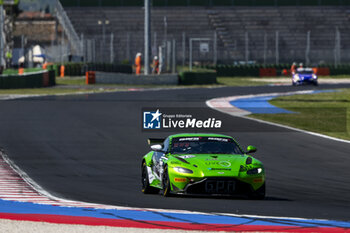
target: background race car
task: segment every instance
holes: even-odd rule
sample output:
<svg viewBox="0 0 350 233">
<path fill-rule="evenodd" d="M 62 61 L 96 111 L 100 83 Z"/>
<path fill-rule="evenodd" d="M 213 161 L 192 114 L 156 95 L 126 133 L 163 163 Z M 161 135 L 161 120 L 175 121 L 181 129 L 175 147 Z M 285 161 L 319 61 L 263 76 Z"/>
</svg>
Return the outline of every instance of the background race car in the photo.
<svg viewBox="0 0 350 233">
<path fill-rule="evenodd" d="M 314 72 L 312 68 L 298 68 L 294 74 L 292 74 L 292 85 L 294 86 L 298 85 L 309 84 L 318 85 L 318 78 L 316 74 Z"/>
<path fill-rule="evenodd" d="M 255 146 L 248 146 L 246 153 L 232 137 L 216 134 L 179 134 L 171 135 L 160 144 L 159 143 L 163 140 L 149 139 L 152 150 L 143 157 L 142 164 L 142 191 L 145 193 L 157 193 L 160 191 L 165 196 L 172 194 L 207 195 L 221 195 L 225 196 L 238 195 L 244 195 L 254 199 L 263 199 L 265 196 L 265 171 L 262 163 L 248 154 L 256 151 Z"/>
</svg>

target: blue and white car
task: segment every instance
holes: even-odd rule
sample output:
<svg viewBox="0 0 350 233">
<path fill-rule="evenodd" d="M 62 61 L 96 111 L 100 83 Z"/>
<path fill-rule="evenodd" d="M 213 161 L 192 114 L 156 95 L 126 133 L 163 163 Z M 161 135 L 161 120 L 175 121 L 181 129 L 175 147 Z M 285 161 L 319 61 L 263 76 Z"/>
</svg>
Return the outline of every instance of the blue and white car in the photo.
<svg viewBox="0 0 350 233">
<path fill-rule="evenodd" d="M 292 85 L 294 86 L 308 84 L 318 85 L 318 78 L 316 74 L 314 72 L 312 68 L 298 68 L 294 74 L 292 74 Z"/>
</svg>

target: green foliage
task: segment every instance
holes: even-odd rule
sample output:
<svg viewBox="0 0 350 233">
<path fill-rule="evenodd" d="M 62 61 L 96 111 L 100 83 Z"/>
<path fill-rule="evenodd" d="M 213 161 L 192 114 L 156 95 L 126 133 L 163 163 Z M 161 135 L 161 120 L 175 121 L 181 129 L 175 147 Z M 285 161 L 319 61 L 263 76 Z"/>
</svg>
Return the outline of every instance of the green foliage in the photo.
<svg viewBox="0 0 350 233">
<path fill-rule="evenodd" d="M 123 73 L 127 73 L 131 74 L 132 72 L 132 66 L 123 64 L 119 65 L 118 64 L 104 63 L 64 63 L 65 69 L 65 76 L 84 76 L 87 70 L 88 71 L 97 71 L 106 72 Z M 55 64 L 48 66 L 48 70 L 54 70 L 56 74 L 56 76 L 60 76 L 60 64 Z"/>
<path fill-rule="evenodd" d="M 122 60 L 121 64 L 124 65 L 129 65 L 132 63 L 127 59 L 123 59 L 125 60 Z"/>
<path fill-rule="evenodd" d="M 218 76 L 224 77 L 243 76 L 259 76 L 259 70 L 260 66 L 256 65 L 218 65 L 214 66 L 205 66 L 205 68 L 209 69 L 216 70 Z"/>
<path fill-rule="evenodd" d="M 348 65 L 340 65 L 336 67 L 333 65 L 328 66 L 328 67 L 330 70 L 330 75 L 349 75 L 350 73 L 350 65 L 346 64 Z"/>
</svg>

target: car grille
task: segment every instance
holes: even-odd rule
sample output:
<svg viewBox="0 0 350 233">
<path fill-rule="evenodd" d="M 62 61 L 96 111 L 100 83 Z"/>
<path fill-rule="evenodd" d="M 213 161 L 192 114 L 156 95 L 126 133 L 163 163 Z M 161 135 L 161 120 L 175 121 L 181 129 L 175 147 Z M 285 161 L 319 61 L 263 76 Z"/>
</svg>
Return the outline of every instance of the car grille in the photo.
<svg viewBox="0 0 350 233">
<path fill-rule="evenodd" d="M 198 194 L 217 195 L 215 194 L 222 195 L 228 195 L 245 194 L 251 192 L 251 186 L 248 184 L 233 178 L 225 178 L 219 177 L 221 178 L 207 178 L 200 181 L 192 184 L 188 184 L 188 185 L 185 190 L 187 194 Z"/>
</svg>

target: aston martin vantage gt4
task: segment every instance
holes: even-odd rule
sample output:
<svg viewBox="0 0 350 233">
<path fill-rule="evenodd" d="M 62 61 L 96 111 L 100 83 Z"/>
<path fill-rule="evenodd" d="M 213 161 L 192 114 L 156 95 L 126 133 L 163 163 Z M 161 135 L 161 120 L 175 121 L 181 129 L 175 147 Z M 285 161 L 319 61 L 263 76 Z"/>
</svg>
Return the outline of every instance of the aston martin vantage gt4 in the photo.
<svg viewBox="0 0 350 233">
<path fill-rule="evenodd" d="M 152 150 L 144 156 L 142 162 L 142 192 L 146 194 L 151 193 L 161 193 L 165 196 L 176 194 L 220 196 L 232 196 L 243 195 L 253 199 L 263 199 L 265 196 L 265 172 L 263 164 L 249 154 L 256 151 L 255 146 L 248 146 L 245 152 L 233 137 L 217 134 L 177 134 L 171 135 L 165 139 L 148 139 Z"/>
</svg>

